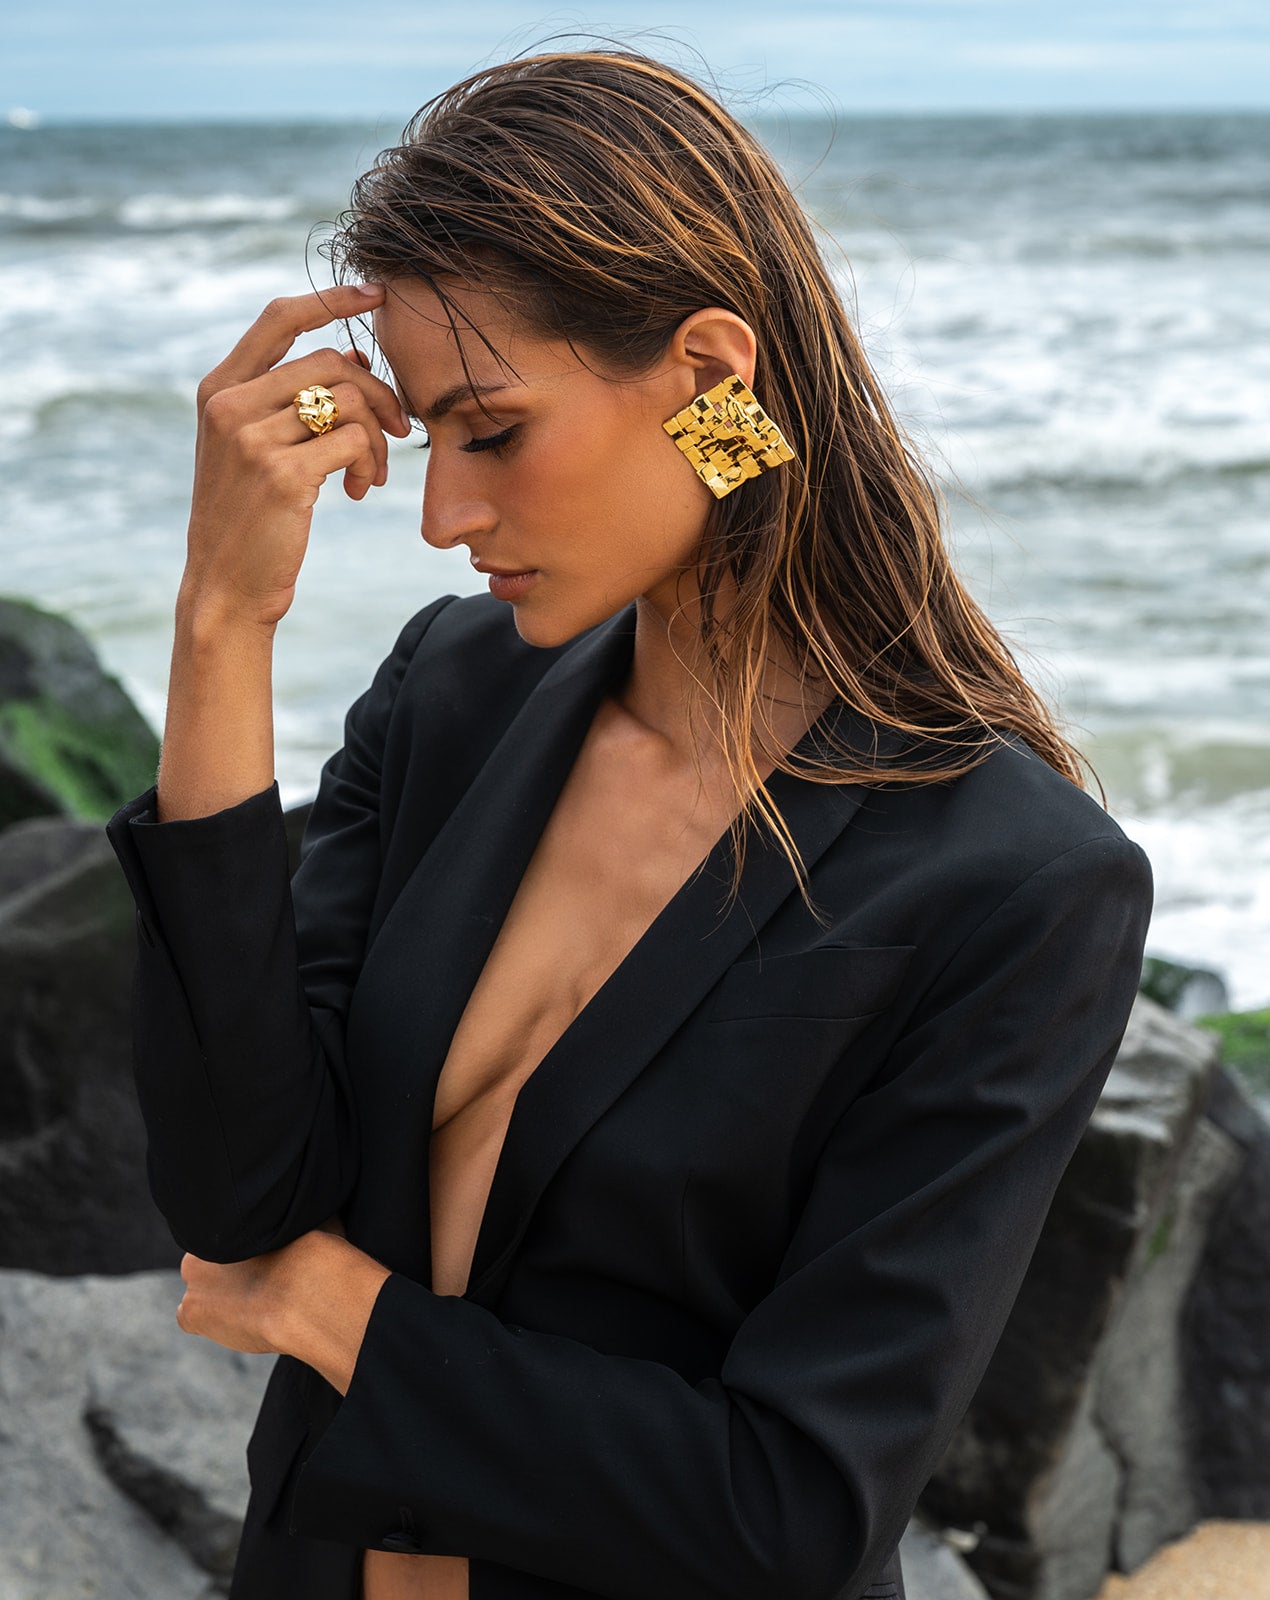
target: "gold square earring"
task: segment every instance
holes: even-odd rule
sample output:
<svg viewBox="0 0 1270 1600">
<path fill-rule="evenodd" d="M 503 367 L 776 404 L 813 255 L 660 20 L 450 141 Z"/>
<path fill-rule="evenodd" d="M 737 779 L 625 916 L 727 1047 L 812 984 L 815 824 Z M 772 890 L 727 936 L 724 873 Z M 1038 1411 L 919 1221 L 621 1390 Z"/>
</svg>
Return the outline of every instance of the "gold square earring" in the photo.
<svg viewBox="0 0 1270 1600">
<path fill-rule="evenodd" d="M 698 396 L 685 408 L 663 423 L 663 427 L 717 499 L 725 496 L 743 482 L 794 458 L 794 454 L 775 422 L 770 419 L 739 375 L 733 374 L 714 387 Z"/>
</svg>

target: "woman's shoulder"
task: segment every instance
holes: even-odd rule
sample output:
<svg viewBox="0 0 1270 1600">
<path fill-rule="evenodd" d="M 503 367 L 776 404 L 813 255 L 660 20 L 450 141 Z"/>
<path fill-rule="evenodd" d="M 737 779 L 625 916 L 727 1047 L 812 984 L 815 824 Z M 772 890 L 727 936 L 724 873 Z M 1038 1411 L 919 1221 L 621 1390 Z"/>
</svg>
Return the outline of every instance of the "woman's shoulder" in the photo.
<svg viewBox="0 0 1270 1600">
<path fill-rule="evenodd" d="M 986 756 L 969 771 L 946 783 L 929 786 L 930 793 L 911 797 L 936 829 L 945 851 L 980 882 L 996 880 L 1004 890 L 1044 870 L 1057 869 L 1094 878 L 1108 875 L 1150 890 L 1151 870 L 1147 856 L 1100 800 L 1045 761 L 1019 734 L 999 730 Z"/>
</svg>

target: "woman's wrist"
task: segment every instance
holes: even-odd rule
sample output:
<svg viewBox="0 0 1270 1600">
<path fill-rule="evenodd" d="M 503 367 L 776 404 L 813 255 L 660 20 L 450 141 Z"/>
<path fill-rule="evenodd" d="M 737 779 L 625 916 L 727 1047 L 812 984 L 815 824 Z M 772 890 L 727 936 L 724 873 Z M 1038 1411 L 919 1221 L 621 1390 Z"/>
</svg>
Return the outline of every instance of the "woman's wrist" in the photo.
<svg viewBox="0 0 1270 1600">
<path fill-rule="evenodd" d="M 242 596 L 237 596 L 186 568 L 178 591 L 175 612 L 175 633 L 177 642 L 203 653 L 228 647 L 235 648 L 238 640 L 253 640 L 270 648 L 279 624 L 244 606 Z"/>
<path fill-rule="evenodd" d="M 342 1394 L 347 1392 L 374 1304 L 390 1271 L 335 1233 L 314 1230 L 277 1253 L 274 1279 L 268 1299 L 267 1339 L 276 1350 L 308 1364 Z"/>
<path fill-rule="evenodd" d="M 178 599 L 166 721 L 158 780 L 160 821 L 206 816 L 238 803 L 268 787 L 274 778 L 272 703 L 273 625 L 248 615 L 219 589 L 194 582 L 187 573 Z"/>
</svg>

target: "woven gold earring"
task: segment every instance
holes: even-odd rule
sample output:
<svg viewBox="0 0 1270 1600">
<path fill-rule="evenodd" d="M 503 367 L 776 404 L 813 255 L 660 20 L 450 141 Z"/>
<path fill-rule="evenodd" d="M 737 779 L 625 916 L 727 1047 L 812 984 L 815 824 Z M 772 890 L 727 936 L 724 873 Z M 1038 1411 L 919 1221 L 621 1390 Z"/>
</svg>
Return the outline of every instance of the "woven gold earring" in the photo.
<svg viewBox="0 0 1270 1600">
<path fill-rule="evenodd" d="M 741 483 L 794 458 L 794 451 L 738 374 L 733 374 L 714 387 L 697 396 L 690 404 L 662 425 L 716 498 L 723 498 Z"/>
</svg>

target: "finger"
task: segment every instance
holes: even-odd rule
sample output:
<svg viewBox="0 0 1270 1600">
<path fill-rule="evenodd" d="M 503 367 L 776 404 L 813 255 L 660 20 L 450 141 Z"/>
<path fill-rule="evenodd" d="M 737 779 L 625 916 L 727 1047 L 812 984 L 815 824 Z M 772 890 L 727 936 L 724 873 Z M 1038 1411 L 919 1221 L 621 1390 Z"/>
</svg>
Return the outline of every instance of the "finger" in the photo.
<svg viewBox="0 0 1270 1600">
<path fill-rule="evenodd" d="M 284 494 L 304 489 L 308 505 L 313 503 L 326 476 L 342 468 L 363 484 L 358 499 L 374 484 L 381 471 L 370 436 L 379 430 L 372 417 L 368 424 L 353 420 L 340 423 L 321 436 L 301 429 L 305 436 L 297 441 L 292 425 L 297 419 L 277 415 L 240 429 L 239 446 L 248 468 L 271 478 Z"/>
<path fill-rule="evenodd" d="M 294 297 L 281 297 L 271 301 L 226 357 L 205 380 L 205 384 L 221 387 L 250 380 L 273 367 L 284 358 L 299 335 L 374 309 L 384 298 L 384 287 L 377 284 L 339 286 Z"/>
<path fill-rule="evenodd" d="M 364 428 L 369 438 L 374 465 L 368 484 L 386 478 L 388 465 L 387 442 L 378 419 L 356 383 L 344 382 L 330 387 L 338 412 L 337 428 L 356 421 Z M 283 408 L 265 424 L 250 429 L 259 442 L 279 446 L 305 443 L 314 436 L 292 403 Z"/>
<path fill-rule="evenodd" d="M 363 486 L 355 498 L 361 498 L 373 482 L 377 471 L 367 429 L 357 421 L 334 428 L 329 432 L 284 453 L 282 460 L 283 470 L 294 471 L 304 483 L 315 491 L 330 474 L 343 470 L 362 482 Z"/>
<path fill-rule="evenodd" d="M 410 422 L 394 390 L 366 368 L 332 349 L 317 351 L 282 364 L 244 386 L 243 401 L 267 409 L 280 409 L 292 401 L 299 390 L 318 384 L 333 390 L 339 383 L 355 383 L 365 398 L 385 431 L 405 438 L 412 431 Z"/>
</svg>

